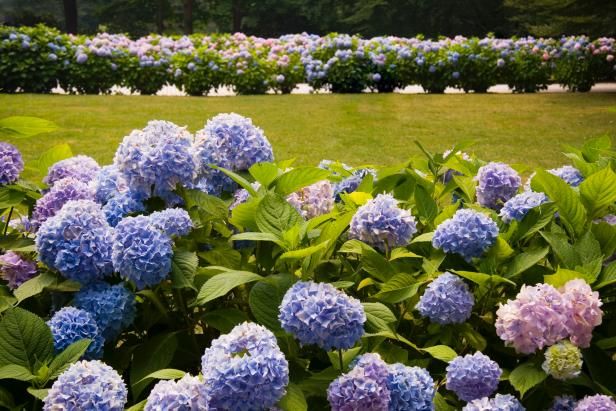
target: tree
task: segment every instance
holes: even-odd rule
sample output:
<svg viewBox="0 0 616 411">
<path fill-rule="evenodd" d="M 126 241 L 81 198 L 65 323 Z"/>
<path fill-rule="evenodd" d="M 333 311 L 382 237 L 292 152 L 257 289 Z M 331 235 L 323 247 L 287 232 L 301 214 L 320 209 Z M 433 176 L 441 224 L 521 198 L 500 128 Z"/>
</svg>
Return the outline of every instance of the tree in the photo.
<svg viewBox="0 0 616 411">
<path fill-rule="evenodd" d="M 183 28 L 185 34 L 193 34 L 193 20 L 194 0 L 183 0 Z"/>
<path fill-rule="evenodd" d="M 65 29 L 67 33 L 77 34 L 78 25 L 78 17 L 77 0 L 63 0 L 63 5 L 65 21 Z"/>
</svg>

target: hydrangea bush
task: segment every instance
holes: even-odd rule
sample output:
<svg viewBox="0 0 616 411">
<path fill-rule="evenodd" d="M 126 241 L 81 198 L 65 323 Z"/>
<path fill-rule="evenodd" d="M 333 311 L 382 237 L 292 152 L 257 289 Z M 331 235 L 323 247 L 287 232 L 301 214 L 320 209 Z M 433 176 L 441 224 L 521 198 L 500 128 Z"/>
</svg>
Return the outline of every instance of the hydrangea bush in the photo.
<svg viewBox="0 0 616 411">
<path fill-rule="evenodd" d="M 21 181 L 22 157 L 14 147 L 5 148 L 8 160 L 0 164 L 0 223 L 0 406 L 11 409 L 80 410 L 423 410 L 616 410 L 614 354 L 616 253 L 616 173 L 610 138 L 595 138 L 566 156 L 572 163 L 552 170 L 527 169 L 521 174 L 504 163 L 482 161 L 462 146 L 411 157 L 405 163 L 365 169 L 329 160 L 314 167 L 277 159 L 263 130 L 239 114 L 219 114 L 194 136 L 186 127 L 156 120 L 126 136 L 119 146 L 112 166 L 56 149 L 40 157 L 61 161 L 39 167 L 46 182 Z M 315 70 L 336 70 L 337 87 L 352 87 L 363 78 L 346 77 L 338 68 L 370 59 L 370 72 L 393 84 L 404 81 L 382 67 L 395 51 L 429 65 L 443 52 L 451 66 L 469 65 L 471 50 L 422 49 L 411 54 L 374 44 L 353 55 L 360 44 L 354 37 L 332 36 L 326 42 L 334 59 L 326 69 L 311 61 L 310 76 L 320 76 Z M 144 70 L 156 67 L 159 50 L 134 51 L 143 58 Z M 283 50 L 270 58 L 285 77 Z M 95 58 L 83 45 L 84 63 Z M 429 69 L 421 75 L 435 88 Z M 464 87 L 485 87 L 477 79 Z M 287 40 L 307 46 L 301 36 Z M 176 44 L 157 38 L 162 48 Z M 237 35 L 227 42 L 249 41 Z M 97 50 L 112 40 L 100 39 Z M 520 184 L 533 174 L 526 188 Z M 491 59 L 507 58 L 498 52 Z"/>
</svg>

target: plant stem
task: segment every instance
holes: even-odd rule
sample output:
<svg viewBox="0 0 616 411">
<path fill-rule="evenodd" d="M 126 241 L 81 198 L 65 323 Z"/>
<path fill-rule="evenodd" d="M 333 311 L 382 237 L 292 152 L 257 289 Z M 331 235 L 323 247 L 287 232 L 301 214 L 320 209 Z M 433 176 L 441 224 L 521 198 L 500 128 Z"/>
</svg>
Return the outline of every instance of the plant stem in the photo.
<svg viewBox="0 0 616 411">
<path fill-rule="evenodd" d="M 339 360 L 340 368 L 341 373 L 344 372 L 344 365 L 343 358 L 342 349 L 339 349 L 338 352 L 339 356 Z"/>
<path fill-rule="evenodd" d="M 5 222 L 5 224 L 3 236 L 4 237 L 6 238 L 8 230 L 10 220 L 11 220 L 12 215 L 14 208 L 15 207 L 11 207 L 9 211 L 7 219 Z"/>
</svg>

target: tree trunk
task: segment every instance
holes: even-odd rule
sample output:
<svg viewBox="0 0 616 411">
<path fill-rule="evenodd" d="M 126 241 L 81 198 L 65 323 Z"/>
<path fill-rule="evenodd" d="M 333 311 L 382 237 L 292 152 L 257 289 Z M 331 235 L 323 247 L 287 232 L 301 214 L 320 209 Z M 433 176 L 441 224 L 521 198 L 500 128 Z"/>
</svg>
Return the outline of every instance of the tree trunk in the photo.
<svg viewBox="0 0 616 411">
<path fill-rule="evenodd" d="M 242 19 L 241 0 L 233 0 L 232 3 L 232 22 L 233 26 L 232 28 L 232 32 L 239 32 L 241 31 Z"/>
<path fill-rule="evenodd" d="M 157 31 L 159 34 L 163 34 L 165 28 L 164 23 L 165 1 L 166 0 L 157 0 L 156 21 Z"/>
<path fill-rule="evenodd" d="M 78 21 L 77 0 L 63 0 L 63 4 L 65 21 L 65 28 L 67 33 L 76 34 L 78 27 Z"/>
<path fill-rule="evenodd" d="M 184 33 L 188 35 L 193 33 L 193 12 L 194 0 L 183 0 L 183 21 Z"/>
</svg>

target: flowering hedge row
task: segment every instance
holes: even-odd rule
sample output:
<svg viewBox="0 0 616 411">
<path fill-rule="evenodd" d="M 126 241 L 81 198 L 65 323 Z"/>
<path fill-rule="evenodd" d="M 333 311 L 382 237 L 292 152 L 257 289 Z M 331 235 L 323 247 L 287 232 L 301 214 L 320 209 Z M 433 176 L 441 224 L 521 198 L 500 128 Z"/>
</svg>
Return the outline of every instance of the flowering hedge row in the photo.
<svg viewBox="0 0 616 411">
<path fill-rule="evenodd" d="M 444 153 L 426 152 L 399 165 L 353 167 L 325 159 L 317 168 L 276 159 L 264 132 L 239 114 L 220 114 L 195 133 L 167 121 L 153 121 L 126 136 L 117 149 L 113 164 L 100 167 L 91 157 L 70 154 L 65 145 L 52 149 L 30 166 L 46 172 L 42 185 L 18 179 L 25 165 L 16 147 L 0 142 L 0 393 L 0 405 L 12 409 L 74 410 L 325 410 L 577 410 L 616 410 L 615 318 L 616 248 L 616 155 L 608 137 L 594 139 L 567 154 L 573 164 L 548 171 L 479 160 L 461 144 Z"/>
<path fill-rule="evenodd" d="M 546 88 L 549 83 L 558 83 L 572 91 L 587 91 L 598 81 L 614 80 L 616 46 L 613 38 L 564 37 L 560 39 L 526 38 L 507 39 L 458 37 L 427 40 L 420 38 L 379 37 L 367 39 L 341 34 L 332 34 L 324 37 L 302 34 L 266 39 L 237 34 L 231 35 L 198 35 L 178 37 L 150 36 L 132 40 L 125 36 L 102 33 L 92 37 L 65 35 L 44 26 L 33 28 L 0 27 L 0 92 L 24 92 L 48 93 L 58 84 L 69 92 L 88 93 L 108 93 L 114 85 L 121 85 L 143 94 L 154 94 L 166 84 L 174 85 L 191 95 L 204 95 L 221 86 L 229 86 L 238 94 L 289 93 L 300 83 L 307 83 L 315 90 L 330 90 L 334 92 L 360 92 L 366 89 L 385 92 L 419 83 L 427 92 L 441 93 L 448 87 L 456 87 L 466 91 L 483 92 L 495 84 L 507 84 L 516 92 L 534 92 Z"/>
</svg>

